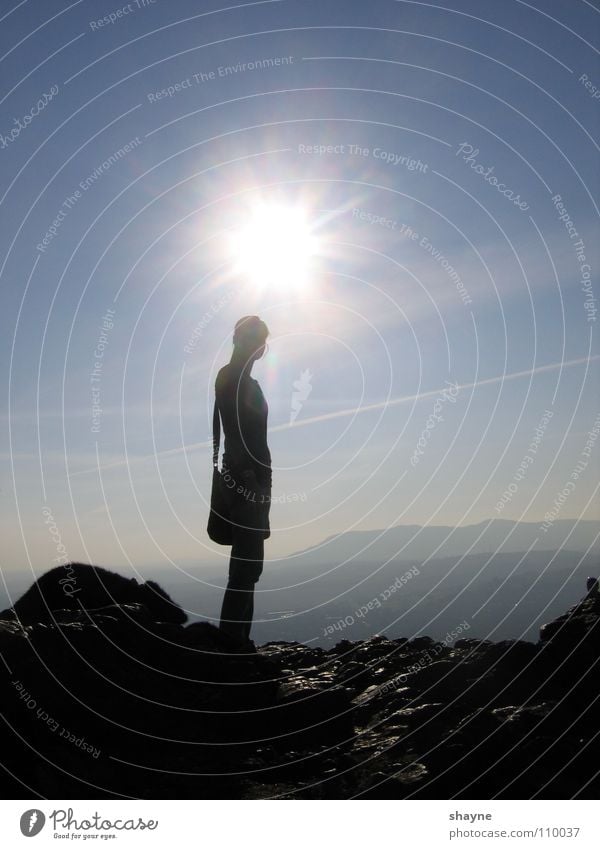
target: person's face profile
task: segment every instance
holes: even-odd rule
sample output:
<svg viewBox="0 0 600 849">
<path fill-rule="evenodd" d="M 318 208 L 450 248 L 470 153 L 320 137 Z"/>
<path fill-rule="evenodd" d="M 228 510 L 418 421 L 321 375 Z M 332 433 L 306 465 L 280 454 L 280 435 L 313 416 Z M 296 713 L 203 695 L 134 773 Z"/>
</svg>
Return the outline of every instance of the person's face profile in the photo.
<svg viewBox="0 0 600 849">
<path fill-rule="evenodd" d="M 240 352 L 247 363 L 251 363 L 261 358 L 264 354 L 266 350 L 266 342 L 260 343 L 255 340 L 247 342 L 245 346 L 240 345 L 239 348 Z"/>
<path fill-rule="evenodd" d="M 255 361 L 261 358 L 264 354 L 266 350 L 266 342 L 260 342 L 260 340 L 254 340 L 249 347 L 249 360 Z"/>
</svg>

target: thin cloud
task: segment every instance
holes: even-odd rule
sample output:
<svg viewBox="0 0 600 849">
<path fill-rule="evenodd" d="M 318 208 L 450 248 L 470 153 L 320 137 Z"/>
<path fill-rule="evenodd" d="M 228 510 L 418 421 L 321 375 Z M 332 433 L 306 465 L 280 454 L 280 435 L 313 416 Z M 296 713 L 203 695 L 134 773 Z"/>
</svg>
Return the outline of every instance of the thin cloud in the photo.
<svg viewBox="0 0 600 849">
<path fill-rule="evenodd" d="M 289 430 L 331 420 L 398 405 L 422 400 L 440 394 L 446 386 L 413 395 L 404 396 L 355 408 L 347 408 L 296 421 L 292 425 L 288 422 L 268 428 L 269 433 Z M 458 384 L 458 389 L 465 390 L 505 382 L 543 373 L 580 365 L 600 359 L 600 354 L 539 366 L 535 368 L 487 378 L 471 383 Z M 212 447 L 212 439 L 162 451 L 149 455 L 139 456 L 70 473 L 70 477 L 74 477 L 124 466 L 131 464 L 175 456 L 183 453 Z"/>
</svg>

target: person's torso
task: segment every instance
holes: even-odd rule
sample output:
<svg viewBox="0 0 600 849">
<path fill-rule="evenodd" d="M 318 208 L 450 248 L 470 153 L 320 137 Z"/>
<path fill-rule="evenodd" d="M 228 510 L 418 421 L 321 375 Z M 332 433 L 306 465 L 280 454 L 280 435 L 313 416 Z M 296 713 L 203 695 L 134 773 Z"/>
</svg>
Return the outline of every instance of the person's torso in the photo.
<svg viewBox="0 0 600 849">
<path fill-rule="evenodd" d="M 258 381 L 248 376 L 243 377 L 230 371 L 226 365 L 218 374 L 215 386 L 216 398 L 221 414 L 224 436 L 223 466 L 231 470 L 253 468 L 260 479 L 270 474 L 271 458 L 267 442 L 267 429 L 268 405 Z"/>
</svg>

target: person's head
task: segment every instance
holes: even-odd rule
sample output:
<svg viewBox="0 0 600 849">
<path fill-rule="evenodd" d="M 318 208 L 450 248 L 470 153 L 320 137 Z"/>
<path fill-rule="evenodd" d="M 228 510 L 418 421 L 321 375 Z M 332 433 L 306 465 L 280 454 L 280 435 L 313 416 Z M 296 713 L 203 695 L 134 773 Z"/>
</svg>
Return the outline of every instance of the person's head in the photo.
<svg viewBox="0 0 600 849">
<path fill-rule="evenodd" d="M 586 584 L 588 595 L 595 596 L 599 595 L 599 583 L 598 578 L 594 577 L 588 577 Z"/>
<path fill-rule="evenodd" d="M 255 360 L 261 357 L 265 353 L 266 340 L 269 334 L 268 326 L 257 316 L 253 315 L 243 317 L 238 320 L 235 325 L 233 337 L 233 343 L 234 347 L 233 354 L 234 358 L 244 364 L 250 364 Z"/>
</svg>

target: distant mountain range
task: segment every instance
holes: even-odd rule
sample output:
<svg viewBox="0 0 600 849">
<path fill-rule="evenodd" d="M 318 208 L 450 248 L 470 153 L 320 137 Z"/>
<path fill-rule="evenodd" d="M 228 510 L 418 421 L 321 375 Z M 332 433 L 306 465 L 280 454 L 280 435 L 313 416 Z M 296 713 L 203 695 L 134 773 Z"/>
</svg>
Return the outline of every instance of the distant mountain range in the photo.
<svg viewBox="0 0 600 849">
<path fill-rule="evenodd" d="M 255 630 L 267 640 L 269 630 L 285 632 L 285 638 L 331 645 L 341 638 L 361 639 L 373 633 L 384 633 L 391 638 L 425 633 L 440 640 L 464 623 L 462 635 L 496 639 L 515 637 L 534 640 L 539 626 L 584 595 L 586 575 L 600 572 L 600 521 L 558 520 L 546 534 L 537 524 L 496 519 L 460 528 L 437 526 L 397 526 L 386 530 L 349 532 L 328 539 L 266 569 L 260 582 L 259 606 L 273 622 L 257 623 Z M 276 611 L 288 611 L 280 617 Z"/>
<path fill-rule="evenodd" d="M 585 552 L 589 549 L 600 553 L 600 521 L 557 520 L 546 533 L 541 528 L 541 523 L 529 523 L 498 519 L 491 519 L 476 524 L 459 527 L 441 526 L 398 525 L 387 529 L 368 531 L 351 531 L 327 538 L 321 543 L 293 554 L 289 560 L 299 559 L 304 569 L 310 564 L 337 564 L 358 559 L 363 563 L 383 563 L 391 559 L 408 561 L 491 553 L 512 553 L 528 551 L 532 546 L 535 551 L 557 551 L 563 549 Z"/>
<path fill-rule="evenodd" d="M 327 538 L 321 543 L 269 564 L 269 542 L 263 574 L 257 586 L 253 638 L 260 643 L 272 640 L 295 640 L 318 645 L 331 645 L 343 638 L 357 640 L 378 632 L 393 638 L 425 634 L 441 641 L 464 623 L 460 635 L 498 640 L 508 638 L 535 639 L 539 627 L 583 596 L 587 574 L 600 574 L 600 521 L 559 520 L 545 534 L 538 524 L 495 519 L 463 527 L 403 525 L 375 531 L 351 531 Z M 179 563 L 184 573 L 158 566 L 137 566 L 144 578 L 155 578 L 188 612 L 190 619 L 218 619 L 227 571 L 228 549 L 223 548 L 219 564 L 209 569 L 195 561 Z M 131 569 L 100 563 L 130 577 Z M 2 610 L 9 602 L 0 600 Z"/>
</svg>

